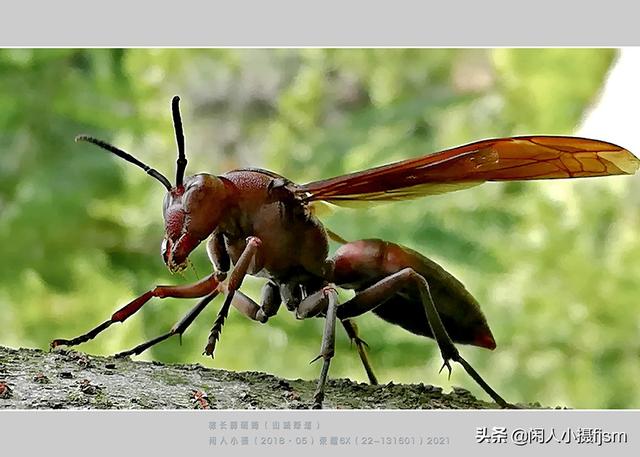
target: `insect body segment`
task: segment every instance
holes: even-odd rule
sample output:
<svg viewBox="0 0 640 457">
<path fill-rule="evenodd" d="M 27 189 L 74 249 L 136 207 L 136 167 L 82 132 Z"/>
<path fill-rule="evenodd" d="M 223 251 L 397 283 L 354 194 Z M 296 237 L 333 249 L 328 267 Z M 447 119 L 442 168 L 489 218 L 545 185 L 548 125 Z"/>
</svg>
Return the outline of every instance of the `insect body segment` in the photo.
<svg viewBox="0 0 640 457">
<path fill-rule="evenodd" d="M 334 282 L 341 287 L 355 290 L 358 294 L 339 308 L 338 316 L 343 319 L 352 318 L 370 311 L 388 322 L 398 325 L 412 333 L 434 338 L 421 299 L 419 289 L 412 284 L 412 275 L 418 275 L 425 279 L 428 284 L 430 293 L 443 324 L 452 340 L 457 343 L 468 344 L 492 349 L 496 347 L 495 341 L 478 303 L 466 289 L 463 284 L 437 264 L 419 253 L 400 245 L 375 239 L 351 242 L 339 248 L 334 258 L 335 265 Z"/>
<path fill-rule="evenodd" d="M 200 174 L 186 178 L 183 186 L 172 188 L 165 198 L 163 211 L 165 222 L 165 238 L 163 242 L 163 258 L 168 268 L 172 271 L 177 271 L 185 268 L 188 255 L 204 240 L 208 238 L 221 221 L 233 206 L 235 190 L 232 185 L 215 176 L 204 174 Z"/>
<path fill-rule="evenodd" d="M 85 135 L 77 138 L 94 144 L 141 168 L 161 183 L 167 190 L 163 206 L 165 233 L 161 248 L 162 260 L 172 272 L 185 268 L 189 254 L 204 241 L 214 271 L 196 283 L 179 286 L 156 286 L 116 311 L 111 318 L 84 334 L 72 339 L 55 339 L 50 346 L 81 344 L 95 337 L 114 323 L 125 321 L 153 298 L 197 298 L 201 299 L 168 332 L 118 355 L 135 355 L 176 334 L 181 335 L 209 303 L 219 294 L 226 294 L 203 353 L 213 356 L 231 306 L 250 319 L 265 323 L 278 312 L 282 304 L 298 318 L 322 317 L 325 322 L 318 359 L 322 359 L 322 366 L 312 407 L 321 407 L 330 363 L 335 351 L 335 327 L 338 320 L 356 347 L 370 382 L 378 383 L 353 318 L 368 312 L 415 334 L 435 339 L 440 349 L 445 367 L 451 370 L 450 361 L 458 362 L 501 408 L 511 406 L 494 391 L 460 354 L 454 343 L 468 344 L 494 350 L 495 341 L 478 303 L 459 281 L 437 264 L 419 253 L 401 245 L 376 239 L 348 242 L 324 227 L 317 216 L 317 204 L 324 202 L 345 205 L 361 202 L 398 200 L 458 190 L 490 181 L 588 177 L 635 173 L 640 163 L 629 151 L 610 143 L 574 137 L 530 136 L 487 140 L 371 169 L 301 185 L 270 171 L 259 169 L 234 170 L 218 176 L 204 173 L 184 177 L 187 162 L 178 97 L 174 97 L 171 104 L 178 152 L 175 186 L 160 173 L 126 152 L 103 141 Z M 241 286 L 247 274 L 266 279 L 259 304 L 241 292 Z M 353 289 L 356 295 L 344 303 L 339 303 L 336 288 Z M 333 257 L 329 257 L 328 237 L 342 244 Z"/>
</svg>

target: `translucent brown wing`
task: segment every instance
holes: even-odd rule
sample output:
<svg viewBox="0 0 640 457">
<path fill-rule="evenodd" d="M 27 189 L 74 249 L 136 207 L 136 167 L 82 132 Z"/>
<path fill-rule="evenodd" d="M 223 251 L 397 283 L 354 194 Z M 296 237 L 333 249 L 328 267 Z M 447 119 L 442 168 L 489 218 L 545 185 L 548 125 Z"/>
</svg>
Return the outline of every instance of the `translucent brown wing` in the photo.
<svg viewBox="0 0 640 457">
<path fill-rule="evenodd" d="M 297 186 L 295 190 L 297 196 L 305 201 L 321 200 L 337 204 L 347 204 L 358 201 L 382 201 L 401 200 L 453 191 L 473 186 L 488 181 L 500 181 L 592 177 L 635 173 L 640 165 L 640 161 L 632 154 L 622 147 L 602 141 L 575 137 L 553 136 L 525 136 L 485 140 L 439 152 L 341 176 Z"/>
</svg>

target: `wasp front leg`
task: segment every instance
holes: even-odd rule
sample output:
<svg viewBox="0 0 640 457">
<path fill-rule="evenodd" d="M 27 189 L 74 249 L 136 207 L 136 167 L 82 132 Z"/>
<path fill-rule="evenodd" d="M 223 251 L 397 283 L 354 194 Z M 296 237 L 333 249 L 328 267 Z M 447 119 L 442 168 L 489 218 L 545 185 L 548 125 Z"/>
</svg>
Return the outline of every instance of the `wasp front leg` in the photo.
<svg viewBox="0 0 640 457">
<path fill-rule="evenodd" d="M 123 357 L 133 355 L 138 355 L 149 348 L 176 334 L 181 338 L 183 334 L 195 319 L 204 309 L 219 293 L 217 286 L 210 294 L 206 295 L 191 309 L 167 332 L 161 335 L 143 343 L 129 350 L 116 354 L 116 357 Z M 211 276 L 216 278 L 220 283 L 226 279 L 227 273 L 230 267 L 230 259 L 225 247 L 223 235 L 217 232 L 212 235 L 207 243 L 207 251 L 211 262 L 214 268 L 214 272 Z"/>
<path fill-rule="evenodd" d="M 225 249 L 223 236 L 219 233 L 214 233 L 207 243 L 207 249 L 214 271 L 205 281 L 213 276 L 218 282 L 214 290 L 203 298 L 191 309 L 167 332 L 161 335 L 143 343 L 129 350 L 116 354 L 116 357 L 122 357 L 132 355 L 138 355 L 149 348 L 176 334 L 182 337 L 182 335 L 195 319 L 204 309 L 219 293 L 219 284 L 226 279 L 227 273 L 230 267 L 230 261 L 229 256 Z M 175 286 L 178 287 L 190 287 L 188 286 Z M 191 297 L 180 297 L 183 298 L 193 298 Z"/>
<path fill-rule="evenodd" d="M 262 242 L 256 237 L 248 237 L 246 246 L 229 278 L 227 286 L 227 296 L 220 310 L 212 328 L 204 353 L 213 357 L 216 344 L 220 337 L 221 331 L 231 305 L 247 317 L 262 323 L 266 323 L 268 319 L 276 314 L 281 303 L 280 291 L 277 285 L 271 282 L 265 284 L 262 291 L 261 303 L 259 304 L 238 290 L 248 272 L 250 266 L 255 260 Z M 214 234 L 207 245 L 207 251 L 212 262 L 217 269 L 225 271 L 230 270 L 230 258 L 225 245 L 223 234 Z"/>
<path fill-rule="evenodd" d="M 138 297 L 114 313 L 111 318 L 84 334 L 72 339 L 56 339 L 51 342 L 51 349 L 61 345 L 70 346 L 81 344 L 94 338 L 100 333 L 116 322 L 123 322 L 136 312 L 153 297 L 164 298 L 168 297 L 177 298 L 199 298 L 214 293 L 220 284 L 220 281 L 224 279 L 224 275 L 216 272 L 197 282 L 192 284 L 174 286 L 160 285 Z"/>
<path fill-rule="evenodd" d="M 251 265 L 254 261 L 262 243 L 260 239 L 256 237 L 247 237 L 246 246 L 229 277 L 227 285 L 227 295 L 211 330 L 204 353 L 212 357 L 215 350 L 216 344 L 220 337 L 221 332 L 235 294 L 240 287 Z"/>
<path fill-rule="evenodd" d="M 206 247 L 207 253 L 210 260 L 216 271 L 224 272 L 225 273 L 229 271 L 231 264 L 230 257 L 225 245 L 224 236 L 221 232 L 215 231 L 207 242 Z"/>
<path fill-rule="evenodd" d="M 173 326 L 168 332 L 139 345 L 129 350 L 116 354 L 115 357 L 123 357 L 133 355 L 138 355 L 152 346 L 159 343 L 176 334 L 182 337 L 182 335 L 195 319 L 213 299 L 220 293 L 216 290 L 215 291 L 201 299 L 198 303 Z"/>
</svg>

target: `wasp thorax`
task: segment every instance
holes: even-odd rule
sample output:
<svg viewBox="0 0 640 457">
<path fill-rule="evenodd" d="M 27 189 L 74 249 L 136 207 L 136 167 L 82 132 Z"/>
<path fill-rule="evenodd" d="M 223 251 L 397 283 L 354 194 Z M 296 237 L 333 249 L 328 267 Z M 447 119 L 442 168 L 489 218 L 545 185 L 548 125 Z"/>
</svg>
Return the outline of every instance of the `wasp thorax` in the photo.
<svg viewBox="0 0 640 457">
<path fill-rule="evenodd" d="M 186 261 L 189 254 L 197 247 L 200 242 L 208 237 L 219 224 L 228 206 L 228 197 L 229 193 L 223 181 L 218 177 L 206 174 L 199 174 L 185 178 L 184 185 L 172 188 L 166 196 L 163 209 L 165 222 L 165 238 L 162 245 L 162 253 L 163 259 L 171 271 L 178 271 L 186 267 Z"/>
</svg>

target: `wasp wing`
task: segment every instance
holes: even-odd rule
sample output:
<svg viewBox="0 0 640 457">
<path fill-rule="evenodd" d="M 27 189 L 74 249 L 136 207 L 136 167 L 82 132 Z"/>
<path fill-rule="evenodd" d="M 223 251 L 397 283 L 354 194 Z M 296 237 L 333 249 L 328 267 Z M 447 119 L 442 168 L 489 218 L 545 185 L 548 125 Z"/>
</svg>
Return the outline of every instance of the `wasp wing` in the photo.
<svg viewBox="0 0 640 457">
<path fill-rule="evenodd" d="M 361 201 L 386 201 L 401 200 L 454 191 L 480 184 L 487 181 L 501 181 L 593 177 L 635 173 L 639 167 L 640 161 L 631 153 L 622 147 L 606 142 L 584 138 L 561 136 L 524 136 L 484 140 L 435 153 L 345 175 L 297 186 L 295 192 L 297 197 L 308 202 L 321 200 L 340 205 Z"/>
</svg>

